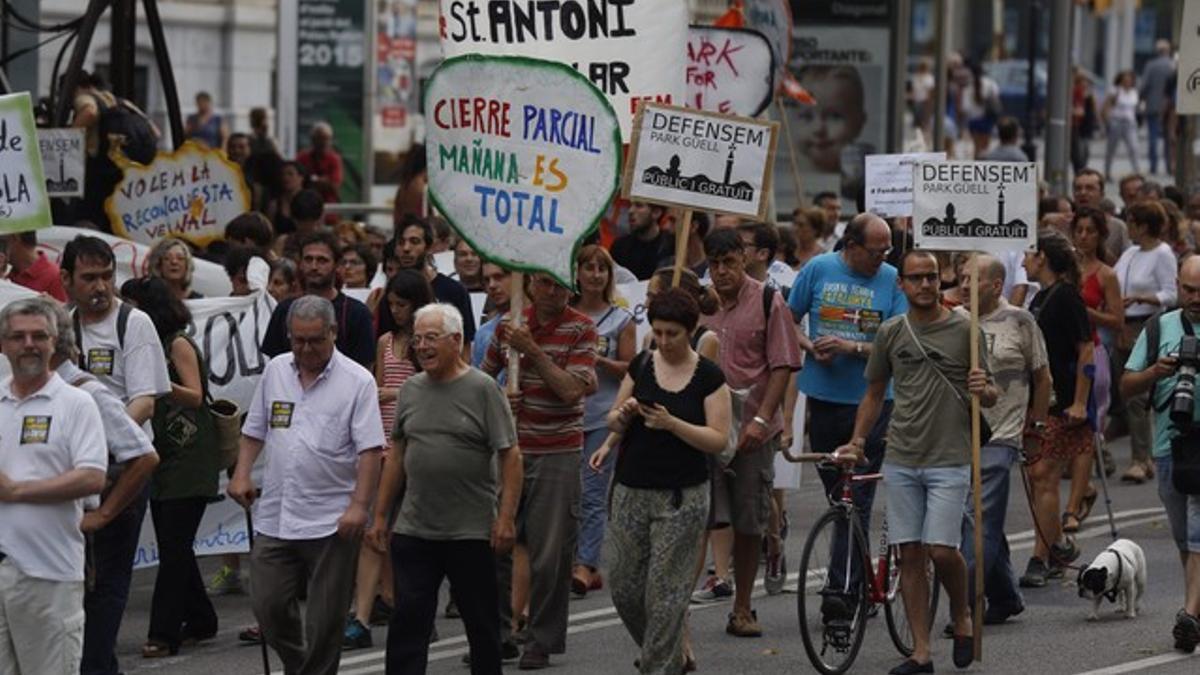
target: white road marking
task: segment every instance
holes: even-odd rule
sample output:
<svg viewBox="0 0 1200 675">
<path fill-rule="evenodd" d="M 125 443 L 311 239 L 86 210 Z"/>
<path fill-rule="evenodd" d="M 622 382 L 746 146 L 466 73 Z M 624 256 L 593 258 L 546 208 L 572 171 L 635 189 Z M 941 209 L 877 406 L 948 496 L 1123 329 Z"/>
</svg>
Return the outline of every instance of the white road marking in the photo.
<svg viewBox="0 0 1200 675">
<path fill-rule="evenodd" d="M 1082 672 L 1076 675 L 1117 675 L 1144 670 L 1171 663 L 1182 661 L 1200 656 L 1200 651 L 1189 654 L 1174 652 L 1156 656 L 1094 670 Z"/>
<path fill-rule="evenodd" d="M 610 616 L 616 613 L 615 607 L 610 606 L 576 613 L 570 616 L 569 635 L 593 631 L 620 625 L 620 618 L 611 618 L 590 622 L 586 620 Z M 1163 509 L 1159 507 L 1136 509 L 1114 512 L 1114 519 L 1120 529 L 1163 520 L 1165 516 Z M 429 662 L 459 657 L 469 652 L 465 635 L 457 635 L 430 644 Z M 1098 511 L 1094 508 L 1091 520 L 1098 524 L 1083 529 L 1075 536 L 1077 540 L 1096 538 L 1109 535 L 1107 516 L 1102 510 Z M 382 660 L 385 656 L 385 650 L 380 649 L 343 658 L 340 662 L 340 668 Z M 1009 535 L 1012 551 L 1033 549 L 1036 532 L 1031 529 Z M 384 672 L 382 663 L 349 670 L 339 670 L 339 675 L 370 675 Z M 725 606 L 726 602 L 704 605 L 691 605 L 689 609 L 693 612 Z M 1131 670 L 1103 670 L 1080 675 L 1113 675 Z M 785 583 L 790 584 L 798 580 L 798 573 L 788 575 Z M 1134 670 L 1158 664 L 1150 664 L 1130 669 Z M 760 578 L 755 585 L 757 589 L 763 584 Z M 795 591 L 795 586 L 788 585 L 785 589 Z M 1181 659 L 1173 658 L 1165 663 Z M 284 675 L 280 672 L 271 675 Z"/>
</svg>

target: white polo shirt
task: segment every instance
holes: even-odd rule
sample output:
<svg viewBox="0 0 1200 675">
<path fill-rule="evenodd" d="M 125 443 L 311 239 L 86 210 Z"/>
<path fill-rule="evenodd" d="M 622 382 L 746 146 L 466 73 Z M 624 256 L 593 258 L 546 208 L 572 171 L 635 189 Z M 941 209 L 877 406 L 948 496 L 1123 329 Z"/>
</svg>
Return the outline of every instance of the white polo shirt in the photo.
<svg viewBox="0 0 1200 675">
<path fill-rule="evenodd" d="M 356 485 L 358 456 L 365 451 L 381 448 L 385 442 L 375 379 L 369 371 L 335 350 L 329 364 L 306 391 L 301 385 L 299 371 L 290 352 L 279 355 L 267 364 L 251 403 L 241 433 L 264 442 L 262 495 L 254 504 L 254 530 L 271 537 L 288 540 L 317 539 L 336 533 L 337 521 L 349 506 Z"/>
<path fill-rule="evenodd" d="M 107 453 L 100 414 L 95 403 L 88 394 L 67 384 L 53 372 L 46 386 L 24 399 L 17 399 L 11 392 L 11 377 L 0 382 L 0 471 L 15 481 L 42 480 L 56 477 L 75 469 L 89 468 L 104 471 L 107 465 Z M 83 512 L 82 499 L 50 504 L 0 503 L 0 548 L 26 576 L 56 581 L 82 581 L 84 577 L 84 537 L 79 527 Z"/>
<path fill-rule="evenodd" d="M 159 397 L 170 392 L 171 388 L 166 358 L 156 330 L 149 316 L 137 309 L 132 309 L 128 317 L 123 350 L 117 334 L 117 325 L 119 301 L 114 300 L 111 311 L 102 321 L 91 323 L 81 323 L 81 357 L 86 371 L 96 377 L 126 405 L 131 399 L 141 396 Z M 148 437 L 153 439 L 152 421 L 148 419 L 142 426 Z"/>
</svg>

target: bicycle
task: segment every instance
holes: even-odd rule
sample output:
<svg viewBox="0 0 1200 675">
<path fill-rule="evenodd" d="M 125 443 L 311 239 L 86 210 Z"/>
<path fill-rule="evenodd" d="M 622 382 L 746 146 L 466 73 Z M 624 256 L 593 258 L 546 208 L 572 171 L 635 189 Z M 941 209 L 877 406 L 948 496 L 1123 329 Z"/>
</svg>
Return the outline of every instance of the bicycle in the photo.
<svg viewBox="0 0 1200 675">
<path fill-rule="evenodd" d="M 887 526 L 884 518 L 879 556 L 873 560 L 851 490 L 853 484 L 882 481 L 881 473 L 856 475 L 852 466 L 831 463 L 830 454 L 806 453 L 798 456 L 795 461 L 819 463 L 835 467 L 841 472 L 839 497 L 829 496 L 830 507 L 811 528 L 803 547 L 797 593 L 800 631 L 807 656 L 815 668 L 825 675 L 841 675 L 851 667 L 864 639 L 867 621 L 878 613 L 878 606 L 882 605 L 891 641 L 903 657 L 912 656 L 911 635 L 900 589 L 900 546 L 887 544 Z M 939 586 L 930 565 L 930 618 L 935 617 L 939 598 Z"/>
</svg>

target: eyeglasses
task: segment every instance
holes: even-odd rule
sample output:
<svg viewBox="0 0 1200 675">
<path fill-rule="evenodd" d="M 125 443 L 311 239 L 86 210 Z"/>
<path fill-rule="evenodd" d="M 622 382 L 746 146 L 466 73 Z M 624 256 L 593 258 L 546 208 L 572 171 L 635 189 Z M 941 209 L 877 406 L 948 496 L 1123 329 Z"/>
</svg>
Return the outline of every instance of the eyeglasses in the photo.
<svg viewBox="0 0 1200 675">
<path fill-rule="evenodd" d="M 864 244 L 857 244 L 873 258 L 885 258 L 892 252 L 893 248 L 889 246 L 878 249 L 875 249 L 868 247 Z"/>
<path fill-rule="evenodd" d="M 446 333 L 439 334 L 431 333 L 430 334 L 418 335 L 414 335 L 412 338 L 412 344 L 415 346 L 419 346 L 426 343 L 431 344 L 435 343 L 440 340 L 447 337 L 452 334 Z"/>
<path fill-rule="evenodd" d="M 929 273 L 909 274 L 902 275 L 902 278 L 906 281 L 915 285 L 920 285 L 924 283 L 936 284 L 940 283 L 940 275 L 936 272 Z"/>
<path fill-rule="evenodd" d="M 22 332 L 10 333 L 4 336 L 4 339 L 15 343 L 22 343 L 31 340 L 36 343 L 43 343 L 49 341 L 52 337 L 49 333 L 42 331 L 28 333 Z"/>
<path fill-rule="evenodd" d="M 330 339 L 330 335 L 323 335 L 319 337 L 308 337 L 290 336 L 290 342 L 295 346 L 303 348 L 306 347 L 319 347 L 327 343 Z"/>
</svg>

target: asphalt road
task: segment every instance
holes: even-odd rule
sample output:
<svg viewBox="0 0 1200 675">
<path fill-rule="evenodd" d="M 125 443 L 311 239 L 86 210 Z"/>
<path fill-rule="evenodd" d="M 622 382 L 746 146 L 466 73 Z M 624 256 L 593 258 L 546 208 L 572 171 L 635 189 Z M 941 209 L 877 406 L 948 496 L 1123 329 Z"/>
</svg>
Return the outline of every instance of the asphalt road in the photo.
<svg viewBox="0 0 1200 675">
<path fill-rule="evenodd" d="M 1200 656 L 1187 658 L 1173 652 L 1170 631 L 1181 603 L 1182 573 L 1153 484 L 1134 486 L 1110 483 L 1113 507 L 1120 535 L 1135 540 L 1144 548 L 1149 568 L 1149 586 L 1139 618 L 1127 620 L 1114 614 L 1114 605 L 1104 605 L 1100 623 L 1086 622 L 1090 602 L 1077 597 L 1073 576 L 1025 594 L 1027 610 L 1004 626 L 990 627 L 984 634 L 984 659 L 970 670 L 994 673 L 1071 673 L 1110 674 L 1140 671 L 1177 674 L 1200 672 Z M 795 593 L 766 597 L 760 587 L 754 603 L 766 636 L 756 639 L 736 639 L 723 633 L 728 604 L 692 606 L 691 621 L 697 658 L 702 672 L 756 674 L 812 672 L 798 635 Z M 119 644 L 122 669 L 127 673 L 164 672 L 183 675 L 231 675 L 263 672 L 258 648 L 237 643 L 236 632 L 253 621 L 246 596 L 215 598 L 222 626 L 216 639 L 170 658 L 144 661 L 139 650 L 145 635 L 154 571 L 137 572 Z M 572 602 L 567 654 L 554 657 L 552 671 L 588 674 L 630 672 L 638 651 L 619 621 L 606 590 Z M 788 588 L 794 588 L 799 556 L 808 527 L 825 508 L 815 476 L 808 473 L 799 491 L 789 494 L 788 505 L 793 531 L 786 545 L 791 576 Z M 459 658 L 467 651 L 461 622 L 438 618 L 438 631 L 442 639 L 430 647 L 430 673 L 467 673 Z M 1015 566 L 1023 569 L 1033 542 L 1032 522 L 1016 471 L 1008 515 L 1008 528 Z M 864 644 L 852 672 L 885 672 L 901 660 L 889 641 L 882 618 L 869 623 Z M 383 674 L 385 628 L 374 629 L 375 648 L 344 653 L 341 672 L 345 675 Z M 1084 552 L 1080 562 L 1089 561 L 1110 542 L 1102 498 L 1077 538 Z M 934 645 L 935 666 L 943 671 L 951 671 L 949 641 L 937 639 Z M 1127 456 L 1126 440 L 1112 444 L 1118 458 Z M 946 611 L 943 601 L 936 627 L 944 625 Z M 215 567 L 215 560 L 203 561 L 206 573 Z M 271 654 L 272 668 L 281 669 L 279 659 Z"/>
</svg>

